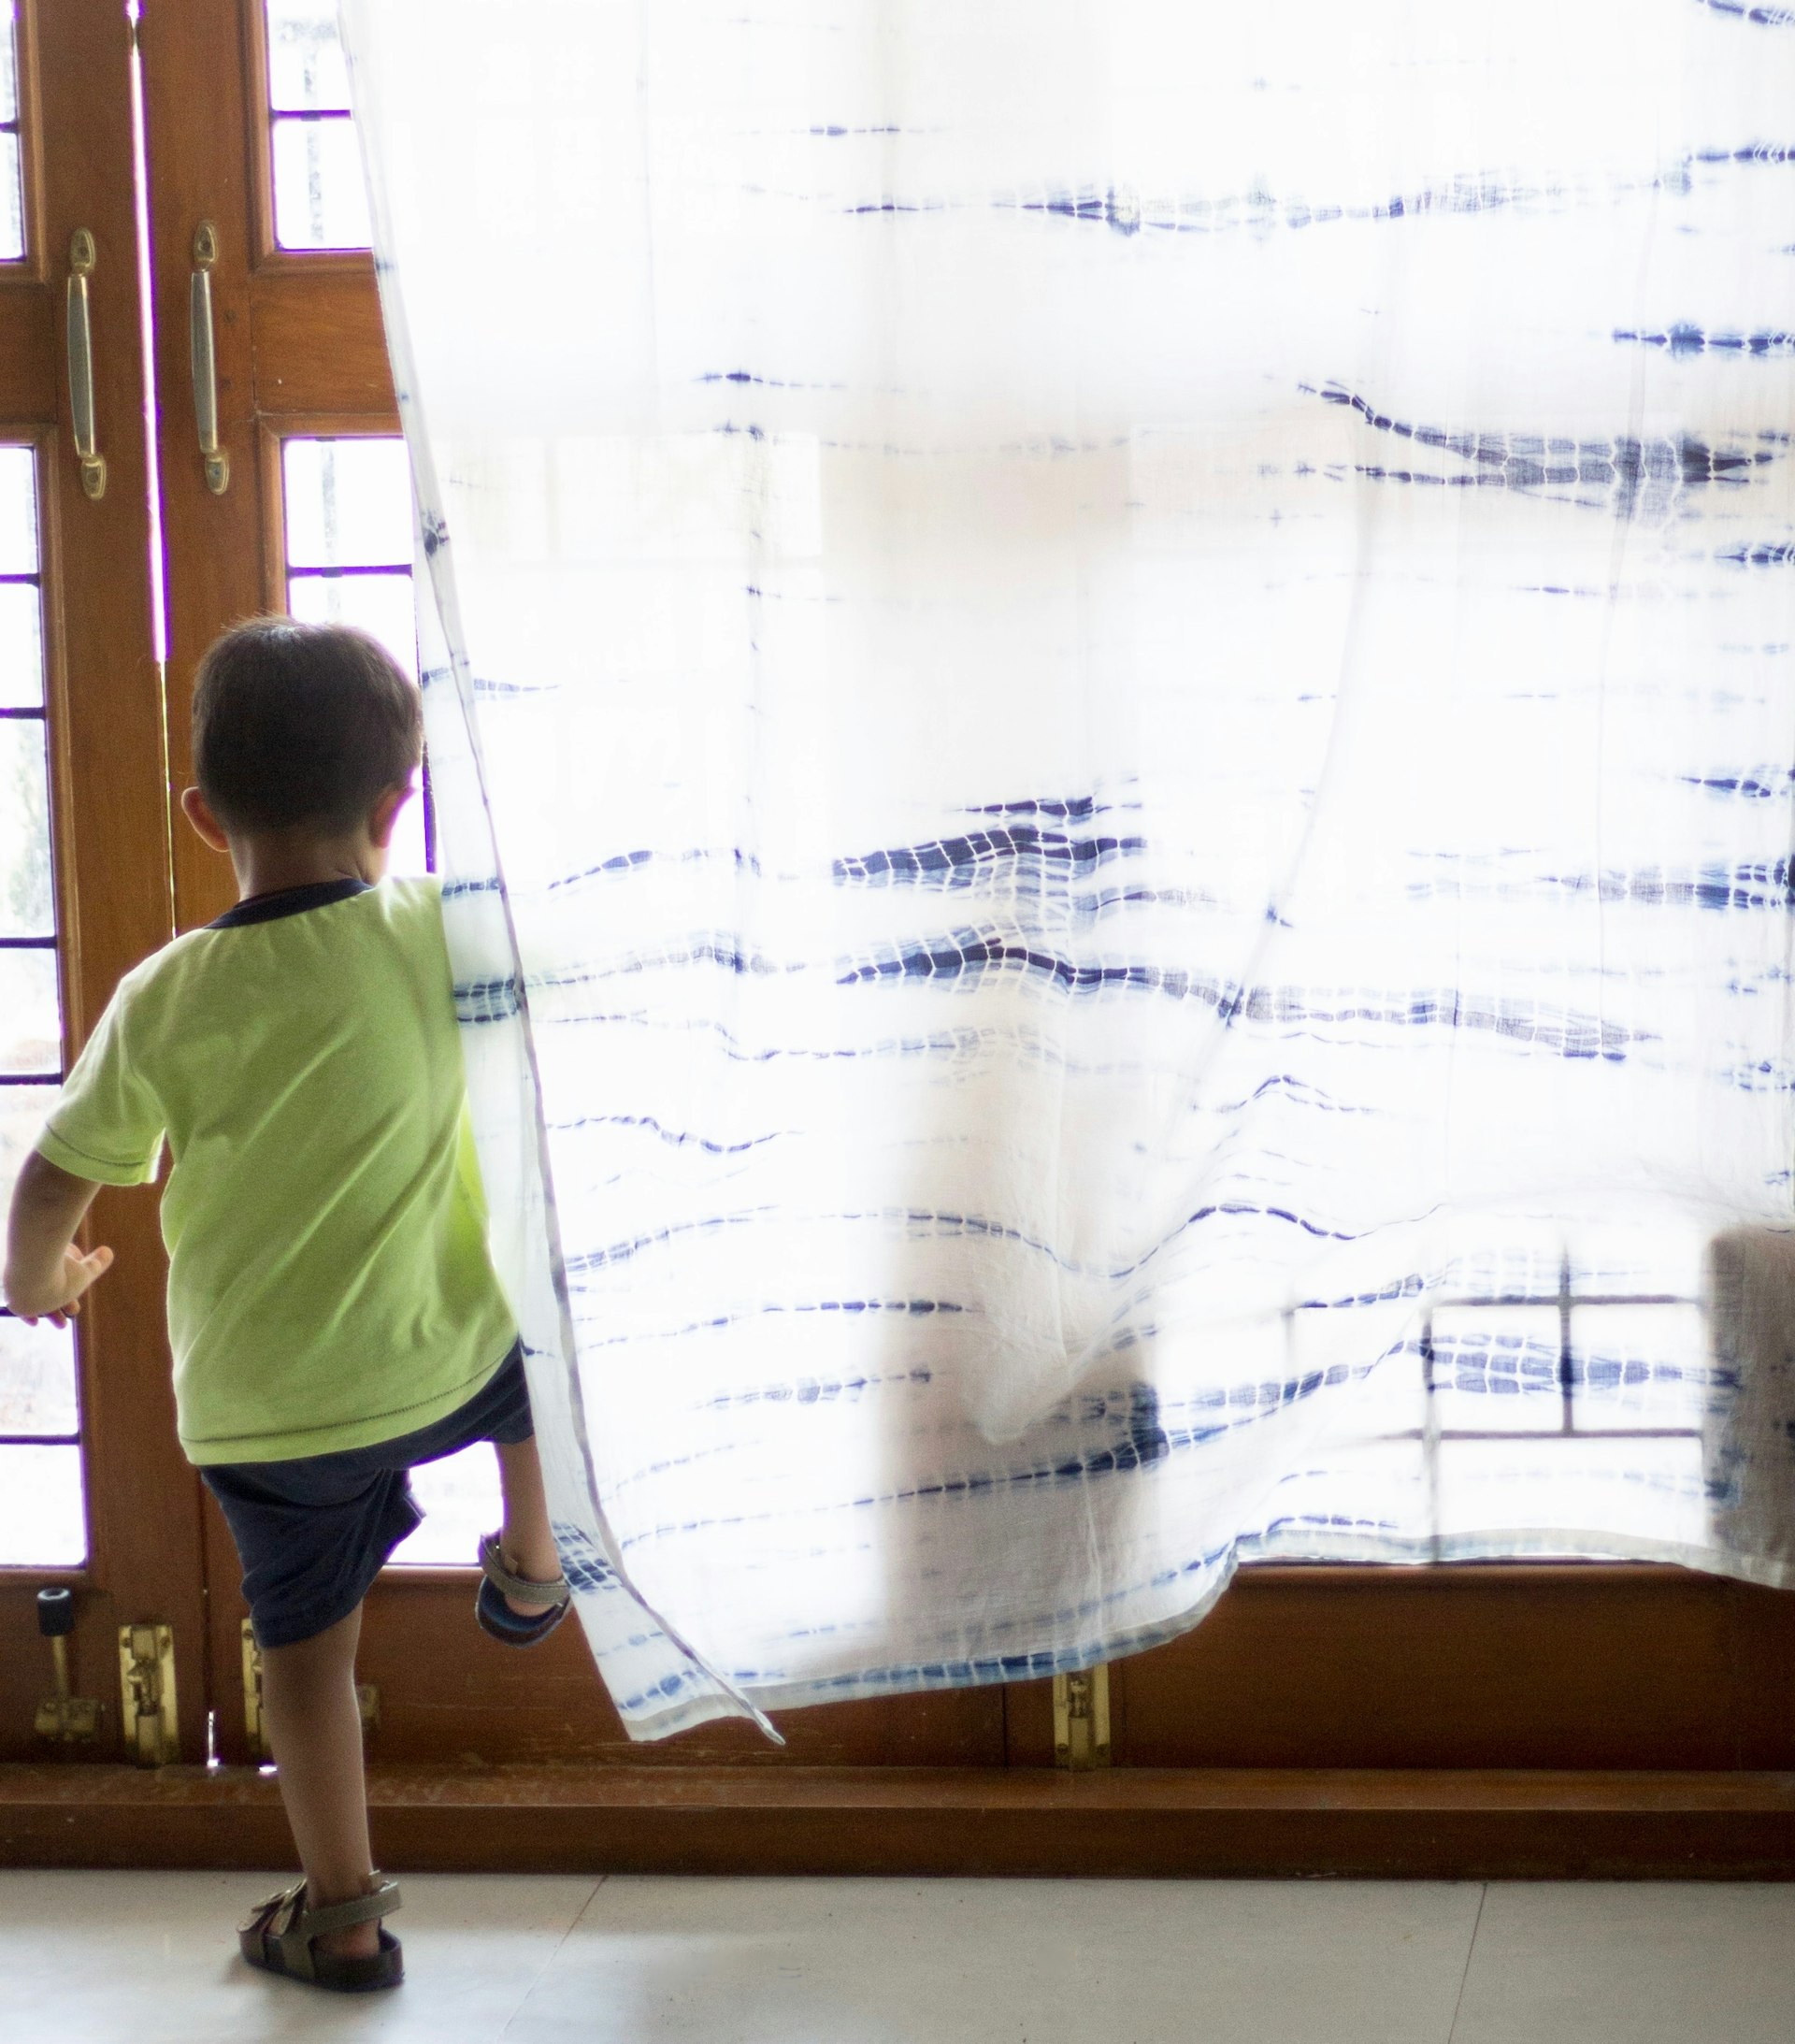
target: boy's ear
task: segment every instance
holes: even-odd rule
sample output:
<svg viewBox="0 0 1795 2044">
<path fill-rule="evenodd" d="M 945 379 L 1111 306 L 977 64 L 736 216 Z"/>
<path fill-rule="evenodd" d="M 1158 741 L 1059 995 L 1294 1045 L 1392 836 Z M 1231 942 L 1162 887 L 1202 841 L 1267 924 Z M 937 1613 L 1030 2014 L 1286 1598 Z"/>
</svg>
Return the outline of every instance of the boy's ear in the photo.
<svg viewBox="0 0 1795 2044">
<path fill-rule="evenodd" d="M 217 821 L 198 788 L 191 786 L 181 791 L 180 807 L 196 834 L 213 850 L 228 854 L 229 844 L 226 834 Z"/>
<path fill-rule="evenodd" d="M 367 827 L 369 842 L 377 848 L 388 848 L 399 814 L 406 803 L 416 792 L 414 785 L 409 781 L 384 791 L 376 802 L 368 816 Z"/>
</svg>

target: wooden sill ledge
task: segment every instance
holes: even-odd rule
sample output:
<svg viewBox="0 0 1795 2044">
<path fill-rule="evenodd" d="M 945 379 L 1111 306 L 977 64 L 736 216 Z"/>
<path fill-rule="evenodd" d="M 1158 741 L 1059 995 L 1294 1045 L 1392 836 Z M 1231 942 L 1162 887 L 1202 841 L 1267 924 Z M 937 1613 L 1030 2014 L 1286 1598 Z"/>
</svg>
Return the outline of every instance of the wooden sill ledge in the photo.
<svg viewBox="0 0 1795 2044">
<path fill-rule="evenodd" d="M 979 1770 L 584 1766 L 462 1769 L 386 1766 L 370 1770 L 370 1797 L 377 1858 L 393 1870 L 856 1875 L 1269 1876 L 1795 1878 L 1795 1773 L 1368 1770 Z M 9 1866 L 280 1868 L 292 1856 L 274 1780 L 253 1770 L 46 1764 L 0 1766 L 0 1864 Z"/>
</svg>

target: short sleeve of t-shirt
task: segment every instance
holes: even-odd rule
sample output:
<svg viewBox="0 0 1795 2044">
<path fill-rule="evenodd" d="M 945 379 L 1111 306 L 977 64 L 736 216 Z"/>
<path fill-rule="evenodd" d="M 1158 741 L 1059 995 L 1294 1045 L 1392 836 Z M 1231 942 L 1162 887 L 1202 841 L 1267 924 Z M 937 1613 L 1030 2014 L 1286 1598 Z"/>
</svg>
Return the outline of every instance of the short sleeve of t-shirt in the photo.
<svg viewBox="0 0 1795 2044">
<path fill-rule="evenodd" d="M 119 987 L 76 1063 L 36 1147 L 52 1163 L 74 1175 L 108 1185 L 127 1186 L 148 1182 L 156 1175 L 165 1131 L 162 1109 L 133 1066 L 126 1044 L 130 981 Z"/>
<path fill-rule="evenodd" d="M 372 1445 L 425 1428 L 462 1405 L 488 1380 L 516 1340 L 516 1325 L 491 1263 L 484 1201 L 467 1131 L 465 1072 L 438 887 L 434 881 L 393 880 L 372 886 L 346 879 L 256 899 L 208 928 L 187 931 L 125 976 L 38 1138 L 40 1154 L 75 1175 L 121 1186 L 151 1180 L 165 1147 L 169 1164 L 159 1214 L 169 1259 L 168 1332 L 180 1440 L 194 1463 L 285 1461 Z"/>
</svg>

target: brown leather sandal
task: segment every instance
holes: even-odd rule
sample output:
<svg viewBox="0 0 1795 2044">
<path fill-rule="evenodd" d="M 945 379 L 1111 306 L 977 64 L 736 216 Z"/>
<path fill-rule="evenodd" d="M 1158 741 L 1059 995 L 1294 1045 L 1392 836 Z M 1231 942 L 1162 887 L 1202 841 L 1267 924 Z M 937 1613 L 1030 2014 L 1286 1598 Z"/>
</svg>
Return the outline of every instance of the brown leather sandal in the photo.
<svg viewBox="0 0 1795 2044">
<path fill-rule="evenodd" d="M 387 1917 L 401 1906 L 398 1883 L 376 1873 L 377 1886 L 362 1896 L 316 1908 L 306 1907 L 306 1883 L 303 1879 L 262 1902 L 238 1932 L 242 1957 L 252 1966 L 335 1992 L 362 1993 L 395 1987 L 404 1979 L 400 1941 L 381 1927 L 377 1955 L 350 1957 L 313 1949 L 316 1936 Z"/>
<path fill-rule="evenodd" d="M 512 1575 L 504 1564 L 497 1533 L 481 1537 L 478 1554 L 482 1574 L 476 1605 L 476 1618 L 482 1631 L 510 1647 L 528 1647 L 546 1637 L 565 1618 L 570 1606 L 571 1591 L 564 1574 L 550 1581 L 534 1581 Z M 505 1601 L 508 1594 L 528 1603 L 541 1603 L 546 1608 L 529 1618 L 513 1611 Z"/>
</svg>

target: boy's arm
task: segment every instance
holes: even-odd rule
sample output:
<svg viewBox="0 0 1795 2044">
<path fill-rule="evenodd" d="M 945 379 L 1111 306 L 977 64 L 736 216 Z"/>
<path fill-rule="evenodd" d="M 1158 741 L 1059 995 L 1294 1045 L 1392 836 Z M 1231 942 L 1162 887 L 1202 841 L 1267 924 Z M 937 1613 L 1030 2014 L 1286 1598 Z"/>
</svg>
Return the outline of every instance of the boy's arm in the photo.
<svg viewBox="0 0 1795 2044">
<path fill-rule="evenodd" d="M 112 1249 L 101 1245 L 85 1256 L 73 1247 L 73 1239 L 100 1185 L 72 1174 L 34 1150 L 26 1159 L 14 1190 L 9 1216 L 4 1282 L 7 1304 L 16 1316 L 29 1323 L 46 1316 L 59 1328 L 79 1310 L 79 1298 L 113 1262 Z"/>
</svg>

